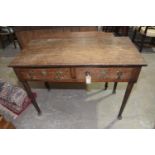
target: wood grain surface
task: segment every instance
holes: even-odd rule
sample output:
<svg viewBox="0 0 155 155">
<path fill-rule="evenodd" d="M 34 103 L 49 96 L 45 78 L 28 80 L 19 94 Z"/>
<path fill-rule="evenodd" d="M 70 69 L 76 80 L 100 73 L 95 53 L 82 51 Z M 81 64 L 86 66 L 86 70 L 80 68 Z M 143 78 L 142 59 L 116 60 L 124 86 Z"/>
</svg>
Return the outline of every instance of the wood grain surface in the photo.
<svg viewBox="0 0 155 155">
<path fill-rule="evenodd" d="M 141 55 L 133 44 L 128 37 L 115 37 L 110 34 L 106 34 L 102 32 L 77 32 L 73 33 L 66 33 L 54 39 L 35 40 L 30 43 L 29 47 L 25 49 L 13 60 L 9 66 L 14 67 L 38 67 L 42 66 L 46 67 L 57 66 L 90 66 L 88 65 L 97 66 L 145 66 L 146 63 Z M 57 35 L 55 32 L 55 36 L 59 36 L 61 34 Z"/>
<path fill-rule="evenodd" d="M 98 31 L 97 26 L 17 26 L 15 27 L 16 33 L 16 34 L 18 41 L 19 42 L 22 49 L 27 47 L 28 43 L 32 40 L 37 39 L 50 38 L 56 34 L 54 33 L 60 33 L 62 37 L 62 33 L 65 32 L 77 32 Z"/>
</svg>

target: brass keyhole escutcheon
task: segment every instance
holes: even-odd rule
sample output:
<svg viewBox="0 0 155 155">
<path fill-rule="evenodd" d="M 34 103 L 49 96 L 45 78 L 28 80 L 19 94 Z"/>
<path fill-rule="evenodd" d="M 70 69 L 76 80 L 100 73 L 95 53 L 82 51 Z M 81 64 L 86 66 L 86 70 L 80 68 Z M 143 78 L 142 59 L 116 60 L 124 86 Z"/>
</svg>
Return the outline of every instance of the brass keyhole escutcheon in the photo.
<svg viewBox="0 0 155 155">
<path fill-rule="evenodd" d="M 90 72 L 86 71 L 88 72 L 85 72 L 85 76 L 90 76 Z"/>
<path fill-rule="evenodd" d="M 123 74 L 123 72 L 119 71 L 117 71 L 117 79 L 120 80 Z"/>
</svg>

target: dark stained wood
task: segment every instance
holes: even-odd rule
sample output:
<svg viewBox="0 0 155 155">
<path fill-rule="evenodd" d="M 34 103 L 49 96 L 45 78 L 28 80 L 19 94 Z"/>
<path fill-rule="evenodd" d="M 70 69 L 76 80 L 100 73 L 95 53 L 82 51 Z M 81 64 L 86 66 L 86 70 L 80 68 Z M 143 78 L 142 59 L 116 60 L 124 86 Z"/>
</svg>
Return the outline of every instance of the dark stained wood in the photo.
<svg viewBox="0 0 155 155">
<path fill-rule="evenodd" d="M 116 82 L 114 83 L 113 92 L 111 93 L 115 94 L 116 92 L 116 90 L 118 82 Z"/>
<path fill-rule="evenodd" d="M 80 32 L 78 33 L 66 33 L 65 37 L 63 34 L 63 39 L 50 39 L 42 42 L 42 41 L 35 41 L 34 47 L 31 43 L 31 46 L 23 50 L 13 61 L 10 65 L 12 67 L 28 67 L 53 66 L 86 66 L 90 65 L 97 66 L 140 66 L 146 65 L 145 61 L 141 55 L 133 44 L 128 37 L 113 37 L 113 35 L 109 35 L 102 32 L 92 33 L 85 33 Z"/>
<path fill-rule="evenodd" d="M 98 27 L 96 26 L 14 26 L 14 28 L 16 31 L 17 32 L 29 31 L 40 30 L 48 30 L 48 29 L 52 31 L 58 31 L 60 30 L 66 32 L 66 31 L 73 32 L 75 29 L 77 33 L 78 32 L 79 32 L 83 30 L 84 28 L 86 32 L 87 31 L 97 31 Z"/>
<path fill-rule="evenodd" d="M 22 83 L 28 95 L 32 102 L 32 103 L 37 111 L 39 116 L 40 114 L 41 116 L 41 111 L 35 99 L 35 97 L 34 97 L 30 87 L 27 81 L 23 81 Z"/>
<path fill-rule="evenodd" d="M 120 82 L 137 81 L 137 75 L 140 71 L 141 68 L 139 67 L 114 67 L 116 68 L 110 67 L 104 68 L 100 67 L 96 68 L 96 67 L 74 67 L 69 68 L 65 67 L 63 68 L 14 68 L 16 73 L 21 81 L 29 80 L 34 81 L 45 81 L 62 82 L 85 82 L 85 76 L 87 72 L 90 74 L 92 78 L 92 82 Z M 119 74 L 119 73 L 121 73 L 120 77 Z"/>
<path fill-rule="evenodd" d="M 16 25 L 15 29 L 16 31 L 16 35 L 22 49 L 26 47 L 27 47 L 28 43 L 32 41 L 31 40 L 39 39 L 52 38 L 54 34 L 54 33 L 61 32 L 59 33 L 66 32 L 81 32 L 86 31 L 84 32 L 89 31 L 97 31 L 97 26 L 41 26 L 43 27 L 39 26 L 28 26 L 24 27 L 23 25 L 23 27 L 19 26 L 17 27 Z"/>
<path fill-rule="evenodd" d="M 103 26 L 103 29 L 101 29 L 105 32 L 115 32 L 113 33 L 117 36 L 128 36 L 129 26 Z"/>
<path fill-rule="evenodd" d="M 45 84 L 45 86 L 48 90 L 49 92 L 50 88 L 50 84 L 47 82 L 43 83 Z"/>
<path fill-rule="evenodd" d="M 141 55 L 137 50 L 130 40 L 126 37 L 115 37 L 110 33 L 106 34 L 102 32 L 65 32 L 63 33 L 55 33 L 52 38 L 46 39 L 46 34 L 44 39 L 33 40 L 28 44 L 27 48 L 23 49 L 21 53 L 13 60 L 9 66 L 14 68 L 14 72 L 15 71 L 18 78 L 23 84 L 28 94 L 31 98 L 36 109 L 39 113 L 41 112 L 33 96 L 30 88 L 27 81 L 31 81 L 58 82 L 80 82 L 85 83 L 86 73 L 90 75 L 93 82 L 115 82 L 113 92 L 115 92 L 117 86 L 117 82 L 127 82 L 129 83 L 126 91 L 120 111 L 118 117 L 120 119 L 128 98 L 132 89 L 133 85 L 138 79 L 139 74 L 142 66 L 146 66 L 146 63 Z M 89 84 L 85 86 L 89 91 Z"/>
<path fill-rule="evenodd" d="M 134 76 L 133 72 L 137 72 L 135 71 L 139 70 L 139 67 L 134 67 L 136 68 L 131 67 L 126 68 L 122 67 L 113 67 L 109 68 L 111 67 L 104 68 L 100 67 L 101 68 L 92 67 L 94 68 L 90 67 L 80 67 L 76 69 L 76 71 L 77 79 L 82 82 L 84 81 L 85 77 L 85 73 L 88 72 L 89 72 L 92 78 L 92 81 L 95 82 L 122 82 L 135 81 L 138 79 Z M 121 73 L 121 77 L 119 77 L 118 73 Z"/>
<path fill-rule="evenodd" d="M 70 74 L 72 79 L 75 79 L 76 77 L 76 70 L 75 72 L 76 69 L 72 67 L 70 69 Z"/>
<path fill-rule="evenodd" d="M 103 90 L 107 90 L 108 86 L 108 82 L 106 82 L 105 85 L 105 89 Z"/>
<path fill-rule="evenodd" d="M 125 93 L 121 107 L 118 115 L 118 119 L 122 119 L 122 114 L 125 107 L 128 99 L 133 87 L 134 83 L 135 82 L 129 82 Z"/>
</svg>

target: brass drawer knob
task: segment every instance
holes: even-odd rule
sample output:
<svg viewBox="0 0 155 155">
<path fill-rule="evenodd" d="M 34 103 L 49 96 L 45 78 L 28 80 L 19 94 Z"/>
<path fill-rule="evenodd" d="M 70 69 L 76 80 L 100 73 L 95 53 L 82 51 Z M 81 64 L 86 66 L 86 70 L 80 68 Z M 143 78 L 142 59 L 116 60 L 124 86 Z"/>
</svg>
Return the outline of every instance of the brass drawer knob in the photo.
<svg viewBox="0 0 155 155">
<path fill-rule="evenodd" d="M 41 70 L 41 74 L 44 76 L 48 75 L 47 74 L 47 72 L 43 70 L 42 72 Z"/>
<path fill-rule="evenodd" d="M 55 80 L 61 80 L 61 77 L 57 76 L 56 75 Z"/>
<path fill-rule="evenodd" d="M 58 71 L 54 74 L 57 74 L 55 76 L 55 80 L 59 80 L 63 79 L 63 72 L 62 71 Z"/>
<path fill-rule="evenodd" d="M 64 74 L 62 73 L 64 72 L 58 71 L 57 70 L 56 75 L 60 76 Z"/>
<path fill-rule="evenodd" d="M 122 77 L 123 73 L 122 71 L 117 71 L 117 78 L 119 81 Z"/>
</svg>

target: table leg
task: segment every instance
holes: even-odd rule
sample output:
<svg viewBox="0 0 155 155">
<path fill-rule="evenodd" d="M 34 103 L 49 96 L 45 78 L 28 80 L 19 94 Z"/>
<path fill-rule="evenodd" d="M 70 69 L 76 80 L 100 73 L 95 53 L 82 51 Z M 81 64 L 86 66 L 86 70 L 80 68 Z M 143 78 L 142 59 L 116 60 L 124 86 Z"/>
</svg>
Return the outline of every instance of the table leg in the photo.
<svg viewBox="0 0 155 155">
<path fill-rule="evenodd" d="M 106 82 L 105 85 L 105 90 L 107 90 L 108 86 L 108 82 Z"/>
<path fill-rule="evenodd" d="M 22 83 L 28 95 L 32 102 L 32 103 L 36 109 L 38 113 L 39 116 L 41 113 L 41 111 L 35 99 L 35 97 L 34 97 L 30 87 L 27 81 L 23 82 L 22 80 Z"/>
<path fill-rule="evenodd" d="M 114 83 L 113 92 L 111 93 L 115 94 L 116 92 L 116 90 L 118 82 L 116 82 Z"/>
<path fill-rule="evenodd" d="M 129 97 L 134 84 L 134 82 L 129 82 L 125 93 L 121 107 L 118 115 L 118 119 L 121 120 L 122 118 L 122 114 L 125 107 L 128 99 Z"/>
<path fill-rule="evenodd" d="M 48 90 L 49 92 L 50 90 L 50 86 L 48 82 L 43 83 L 45 84 L 45 86 Z"/>
</svg>

